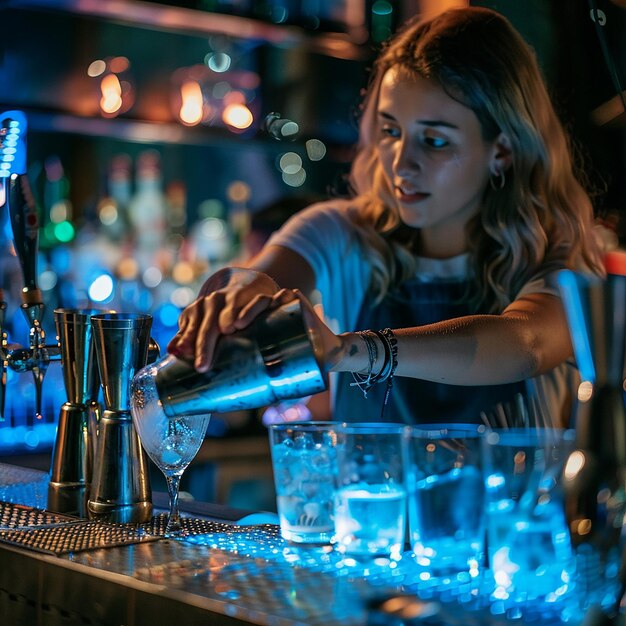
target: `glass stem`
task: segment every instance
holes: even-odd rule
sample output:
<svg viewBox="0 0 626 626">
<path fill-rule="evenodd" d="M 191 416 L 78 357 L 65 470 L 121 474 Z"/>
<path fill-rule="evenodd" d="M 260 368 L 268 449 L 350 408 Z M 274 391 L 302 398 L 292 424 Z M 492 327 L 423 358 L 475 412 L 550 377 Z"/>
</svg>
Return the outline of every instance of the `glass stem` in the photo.
<svg viewBox="0 0 626 626">
<path fill-rule="evenodd" d="M 167 524 L 165 531 L 166 535 L 180 531 L 181 527 L 178 503 L 180 481 L 181 476 L 176 474 L 174 475 L 167 475 L 166 479 L 169 497 L 170 509 Z"/>
</svg>

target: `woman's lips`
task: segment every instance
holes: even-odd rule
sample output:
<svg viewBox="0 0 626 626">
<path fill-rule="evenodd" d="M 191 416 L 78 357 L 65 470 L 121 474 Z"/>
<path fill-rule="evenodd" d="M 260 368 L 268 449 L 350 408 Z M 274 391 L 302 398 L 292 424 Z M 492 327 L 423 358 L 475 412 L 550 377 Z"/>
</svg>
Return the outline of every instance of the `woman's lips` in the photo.
<svg viewBox="0 0 626 626">
<path fill-rule="evenodd" d="M 401 202 L 406 203 L 411 203 L 418 202 L 422 201 L 427 198 L 431 194 L 415 191 L 408 191 L 396 186 L 395 191 L 396 198 Z"/>
</svg>

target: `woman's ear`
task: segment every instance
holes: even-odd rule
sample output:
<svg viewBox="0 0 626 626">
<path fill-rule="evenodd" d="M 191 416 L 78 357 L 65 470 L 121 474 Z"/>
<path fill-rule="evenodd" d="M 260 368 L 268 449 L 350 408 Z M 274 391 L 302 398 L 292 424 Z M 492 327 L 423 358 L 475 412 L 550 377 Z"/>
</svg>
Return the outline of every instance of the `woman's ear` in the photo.
<svg viewBox="0 0 626 626">
<path fill-rule="evenodd" d="M 512 164 L 512 149 L 509 137 L 504 133 L 500 133 L 493 144 L 493 152 L 490 167 L 491 172 L 495 174 L 504 172 L 508 170 Z"/>
</svg>

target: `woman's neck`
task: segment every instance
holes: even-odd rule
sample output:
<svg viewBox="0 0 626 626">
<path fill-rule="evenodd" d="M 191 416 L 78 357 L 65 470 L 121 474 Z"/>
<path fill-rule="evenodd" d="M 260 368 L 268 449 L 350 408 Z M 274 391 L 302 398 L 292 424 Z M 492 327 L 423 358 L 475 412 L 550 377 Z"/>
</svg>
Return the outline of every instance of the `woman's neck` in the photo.
<svg viewBox="0 0 626 626">
<path fill-rule="evenodd" d="M 437 229 L 422 229 L 420 232 L 419 242 L 417 248 L 417 254 L 425 258 L 442 259 L 451 258 L 462 254 L 468 251 L 465 229 L 458 233 L 449 228 L 442 232 Z"/>
</svg>

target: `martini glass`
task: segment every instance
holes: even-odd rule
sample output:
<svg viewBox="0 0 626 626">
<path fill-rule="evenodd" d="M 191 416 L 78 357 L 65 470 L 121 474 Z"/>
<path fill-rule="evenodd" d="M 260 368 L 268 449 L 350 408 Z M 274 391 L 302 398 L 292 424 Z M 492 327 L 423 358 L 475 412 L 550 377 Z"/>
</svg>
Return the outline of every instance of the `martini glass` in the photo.
<svg viewBox="0 0 626 626">
<path fill-rule="evenodd" d="M 131 411 L 134 424 L 144 450 L 165 476 L 169 498 L 169 511 L 165 534 L 166 538 L 183 534 L 178 504 L 180 480 L 184 472 L 197 453 L 203 441 L 210 419 L 210 414 L 187 416 L 168 417 L 164 411 L 157 390 L 155 381 L 160 361 L 145 367 L 137 373 L 131 384 Z"/>
</svg>

